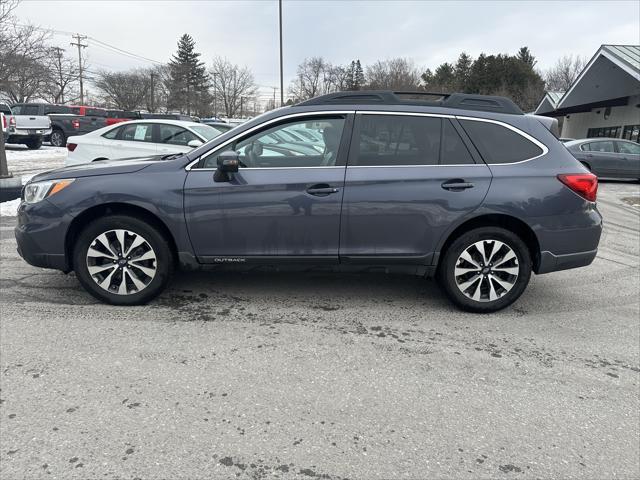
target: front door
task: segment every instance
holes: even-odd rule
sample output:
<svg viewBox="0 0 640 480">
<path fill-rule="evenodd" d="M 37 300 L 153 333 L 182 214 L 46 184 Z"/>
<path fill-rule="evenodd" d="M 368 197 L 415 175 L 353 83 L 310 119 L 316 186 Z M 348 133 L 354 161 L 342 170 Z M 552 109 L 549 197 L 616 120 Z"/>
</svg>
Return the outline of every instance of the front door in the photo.
<svg viewBox="0 0 640 480">
<path fill-rule="evenodd" d="M 486 195 L 491 179 L 490 169 L 477 156 L 477 152 L 469 149 L 464 131 L 454 118 L 414 114 L 395 115 L 358 112 L 356 119 L 346 174 L 340 254 L 341 262 L 350 263 L 405 264 L 430 265 L 437 244 L 444 231 L 478 206 Z"/>
<path fill-rule="evenodd" d="M 202 159 L 196 168 L 189 170 L 185 185 L 185 215 L 190 238 L 199 261 L 207 263 L 242 262 L 267 262 L 286 256 L 291 260 L 337 263 L 341 209 L 348 138 L 352 119 L 347 115 L 325 115 L 285 120 L 246 135 L 241 135 Z M 213 177 L 219 153 L 229 149 L 239 152 L 241 165 L 238 173 L 232 174 L 229 182 L 215 182 Z M 315 129 L 324 141 L 320 143 L 294 139 L 282 132 L 285 128 L 298 126 Z"/>
</svg>

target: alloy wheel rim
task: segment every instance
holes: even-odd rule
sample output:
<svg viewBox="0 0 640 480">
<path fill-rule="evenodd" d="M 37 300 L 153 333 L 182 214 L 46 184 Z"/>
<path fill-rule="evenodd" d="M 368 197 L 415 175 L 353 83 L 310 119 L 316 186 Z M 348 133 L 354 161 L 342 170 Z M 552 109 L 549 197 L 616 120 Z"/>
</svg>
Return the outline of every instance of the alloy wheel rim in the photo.
<svg viewBox="0 0 640 480">
<path fill-rule="evenodd" d="M 51 136 L 51 143 L 55 146 L 60 147 L 62 143 L 62 138 L 60 134 L 61 133 L 54 132 Z"/>
<path fill-rule="evenodd" d="M 157 269 L 157 258 L 155 252 L 147 240 L 140 234 L 124 229 L 114 229 L 100 234 L 92 241 L 87 251 L 86 262 L 90 276 L 98 286 L 112 294 L 129 295 L 141 292 L 149 285 L 155 276 Z"/>
<path fill-rule="evenodd" d="M 514 287 L 519 275 L 519 265 L 517 256 L 511 247 L 505 243 L 494 239 L 489 239 L 476 242 L 465 249 L 457 259 L 454 269 L 454 275 L 456 286 L 467 298 L 479 302 L 492 302 L 504 297 Z"/>
</svg>

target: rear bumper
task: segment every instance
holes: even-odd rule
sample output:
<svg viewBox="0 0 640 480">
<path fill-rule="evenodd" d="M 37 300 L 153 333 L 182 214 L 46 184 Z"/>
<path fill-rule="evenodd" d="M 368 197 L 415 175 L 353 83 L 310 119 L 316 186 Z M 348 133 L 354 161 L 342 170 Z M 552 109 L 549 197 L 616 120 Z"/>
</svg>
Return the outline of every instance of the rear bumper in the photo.
<svg viewBox="0 0 640 480">
<path fill-rule="evenodd" d="M 540 253 L 540 261 L 535 273 L 541 274 L 586 266 L 591 264 L 597 255 L 597 249 L 590 251 L 559 255 L 555 255 L 547 250 Z"/>
<path fill-rule="evenodd" d="M 34 138 L 47 136 L 51 134 L 51 127 L 46 129 L 11 129 L 8 134 L 9 138 L 23 138 L 25 139 L 29 137 L 33 137 Z"/>
</svg>

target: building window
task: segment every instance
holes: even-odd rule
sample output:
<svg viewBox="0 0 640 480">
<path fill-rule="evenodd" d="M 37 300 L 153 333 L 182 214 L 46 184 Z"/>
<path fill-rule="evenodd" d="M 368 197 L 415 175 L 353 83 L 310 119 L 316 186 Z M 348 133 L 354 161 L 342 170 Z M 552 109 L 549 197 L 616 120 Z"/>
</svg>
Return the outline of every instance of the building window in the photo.
<svg viewBox="0 0 640 480">
<path fill-rule="evenodd" d="M 618 138 L 621 128 L 619 125 L 614 127 L 610 127 L 590 128 L 588 129 L 587 138 L 605 137 L 610 138 Z"/>
<path fill-rule="evenodd" d="M 629 140 L 640 143 L 640 125 L 625 125 L 623 131 L 621 138 Z"/>
</svg>

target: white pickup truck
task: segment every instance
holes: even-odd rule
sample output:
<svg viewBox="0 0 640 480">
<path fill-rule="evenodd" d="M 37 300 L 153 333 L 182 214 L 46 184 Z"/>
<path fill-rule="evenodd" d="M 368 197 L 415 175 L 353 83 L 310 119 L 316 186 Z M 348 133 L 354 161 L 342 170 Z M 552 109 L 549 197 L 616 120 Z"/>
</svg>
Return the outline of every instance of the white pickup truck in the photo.
<svg viewBox="0 0 640 480">
<path fill-rule="evenodd" d="M 21 112 L 20 106 L 12 110 L 7 104 L 0 103 L 0 110 L 8 120 L 8 130 L 5 134 L 5 143 L 11 143 L 24 144 L 30 149 L 39 149 L 42 144 L 43 138 L 51 134 L 51 121 L 49 117 L 44 115 L 31 115 L 27 112 Z"/>
</svg>

